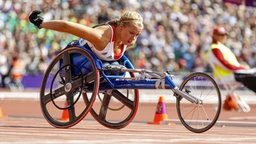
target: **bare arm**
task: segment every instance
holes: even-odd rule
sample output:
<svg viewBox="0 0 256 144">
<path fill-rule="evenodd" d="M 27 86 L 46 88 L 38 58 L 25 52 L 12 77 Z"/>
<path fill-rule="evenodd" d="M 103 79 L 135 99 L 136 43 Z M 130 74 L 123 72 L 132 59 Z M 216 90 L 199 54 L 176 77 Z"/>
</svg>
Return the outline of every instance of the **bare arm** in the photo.
<svg viewBox="0 0 256 144">
<path fill-rule="evenodd" d="M 106 31 L 101 29 L 96 29 L 82 25 L 77 23 L 61 20 L 53 20 L 51 21 L 42 23 L 41 28 L 44 28 L 53 30 L 61 32 L 65 32 L 87 40 L 93 44 L 95 45 L 98 50 L 102 50 L 104 48 L 106 40 L 108 40 L 108 38 L 106 38 Z"/>
<path fill-rule="evenodd" d="M 63 20 L 54 20 L 46 22 L 44 22 L 44 18 L 40 15 L 42 11 L 34 10 L 30 13 L 29 17 L 29 21 L 33 24 L 40 29 L 40 28 L 44 28 L 61 32 L 64 32 L 75 35 L 76 36 L 84 39 L 92 43 L 96 48 L 96 49 L 100 50 L 104 49 L 104 48 L 110 39 L 111 35 L 111 31 L 109 27 L 107 26 L 101 26 L 97 28 L 92 28 L 76 23 Z"/>
</svg>

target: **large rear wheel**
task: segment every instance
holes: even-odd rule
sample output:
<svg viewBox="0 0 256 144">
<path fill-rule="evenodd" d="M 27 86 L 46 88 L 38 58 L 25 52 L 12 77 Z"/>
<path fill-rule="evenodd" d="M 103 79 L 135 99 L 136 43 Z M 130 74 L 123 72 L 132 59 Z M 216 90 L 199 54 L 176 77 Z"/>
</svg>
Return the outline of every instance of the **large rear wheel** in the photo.
<svg viewBox="0 0 256 144">
<path fill-rule="evenodd" d="M 132 89 L 134 90 L 128 89 L 109 89 L 111 90 L 102 91 L 98 92 L 98 98 L 92 108 L 90 112 L 96 121 L 97 121 L 104 126 L 108 128 L 115 129 L 120 129 L 126 126 L 132 121 L 136 114 L 138 108 L 139 100 L 139 90 L 137 89 Z M 130 73 L 127 72 L 128 77 L 135 77 L 134 73 L 130 72 Z"/>
<path fill-rule="evenodd" d="M 40 98 L 41 108 L 44 116 L 49 123 L 53 126 L 59 128 L 67 128 L 71 127 L 75 125 L 83 119 L 91 109 L 94 102 L 98 93 L 99 85 L 99 70 L 96 68 L 95 63 L 91 55 L 86 51 L 80 48 L 75 47 L 71 47 L 63 50 L 54 58 L 48 67 L 44 75 L 41 86 L 40 93 Z M 76 64 L 80 60 L 79 65 L 83 61 L 83 66 L 86 65 L 86 67 L 82 67 Z M 87 100 L 85 103 L 83 97 L 85 93 L 87 96 Z"/>
</svg>

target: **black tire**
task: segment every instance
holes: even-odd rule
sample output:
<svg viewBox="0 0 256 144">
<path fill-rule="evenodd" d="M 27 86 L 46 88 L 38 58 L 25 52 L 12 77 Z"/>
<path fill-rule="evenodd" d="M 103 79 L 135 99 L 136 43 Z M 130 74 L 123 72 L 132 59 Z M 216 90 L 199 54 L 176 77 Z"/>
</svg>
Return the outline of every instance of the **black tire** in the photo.
<svg viewBox="0 0 256 144">
<path fill-rule="evenodd" d="M 220 91 L 218 86 L 212 77 L 205 73 L 199 72 L 195 72 L 186 77 L 180 86 L 180 90 L 184 92 L 188 93 L 201 100 L 198 104 L 189 102 L 189 101 L 182 97 L 177 95 L 176 108 L 177 106 L 177 112 L 182 124 L 189 130 L 196 133 L 201 133 L 206 131 L 210 129 L 216 122 L 217 121 L 220 114 L 221 108 L 221 96 Z"/>
<path fill-rule="evenodd" d="M 53 126 L 57 128 L 68 128 L 73 126 L 80 122 L 87 114 L 90 111 L 98 93 L 99 85 L 99 71 L 96 67 L 95 63 L 91 55 L 86 51 L 80 48 L 76 47 L 69 47 L 61 51 L 52 61 L 45 72 L 44 77 L 42 81 L 40 92 L 40 101 L 42 112 L 46 120 Z M 88 73 L 84 74 L 79 66 L 74 64 L 74 55 L 79 56 L 83 61 L 87 60 L 87 64 L 91 65 Z M 84 98 L 81 99 L 82 93 L 88 93 L 87 102 L 84 101 Z"/>
</svg>

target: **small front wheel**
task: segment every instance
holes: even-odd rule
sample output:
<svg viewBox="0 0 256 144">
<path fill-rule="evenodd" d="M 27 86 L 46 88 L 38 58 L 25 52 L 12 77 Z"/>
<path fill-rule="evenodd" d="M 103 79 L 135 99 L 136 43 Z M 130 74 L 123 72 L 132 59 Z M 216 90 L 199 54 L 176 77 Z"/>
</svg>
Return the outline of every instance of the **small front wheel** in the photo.
<svg viewBox="0 0 256 144">
<path fill-rule="evenodd" d="M 204 132 L 208 130 L 215 124 L 218 119 L 221 109 L 221 96 L 219 88 L 215 81 L 212 77 L 205 73 L 200 72 L 196 72 L 191 74 L 187 77 L 185 79 L 180 86 L 180 90 L 193 96 L 199 101 L 195 103 L 192 103 L 181 96 L 179 96 L 178 94 L 176 103 L 177 111 L 179 118 L 184 126 L 189 130 L 196 133 L 200 133 Z"/>
</svg>

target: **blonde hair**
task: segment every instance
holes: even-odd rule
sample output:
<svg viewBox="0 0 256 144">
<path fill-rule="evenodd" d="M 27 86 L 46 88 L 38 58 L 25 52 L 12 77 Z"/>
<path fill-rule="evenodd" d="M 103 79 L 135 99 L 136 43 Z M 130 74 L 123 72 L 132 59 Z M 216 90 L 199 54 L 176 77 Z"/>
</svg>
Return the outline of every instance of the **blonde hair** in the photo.
<svg viewBox="0 0 256 144">
<path fill-rule="evenodd" d="M 142 17 L 138 12 L 134 11 L 125 11 L 120 18 L 121 19 L 115 19 L 107 22 L 107 24 L 114 25 L 116 26 L 122 23 L 126 24 L 127 23 L 131 23 L 135 24 L 135 25 L 143 28 L 143 19 Z"/>
</svg>

